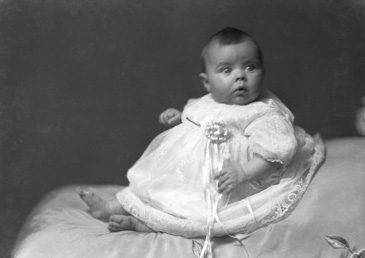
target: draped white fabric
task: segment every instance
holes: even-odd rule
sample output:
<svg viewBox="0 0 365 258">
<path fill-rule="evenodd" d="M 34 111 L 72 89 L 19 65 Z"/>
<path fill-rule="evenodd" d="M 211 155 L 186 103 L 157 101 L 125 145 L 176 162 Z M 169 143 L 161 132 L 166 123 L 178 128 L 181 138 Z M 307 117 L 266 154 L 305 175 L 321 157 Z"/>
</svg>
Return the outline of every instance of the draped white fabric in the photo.
<svg viewBox="0 0 365 258">
<path fill-rule="evenodd" d="M 365 190 L 364 186 L 365 178 L 365 140 L 360 138 L 338 139 L 327 142 L 328 152 L 325 163 L 316 174 L 299 204 L 287 218 L 257 230 L 248 235 L 239 242 L 229 237 L 212 238 L 214 258 L 235 258 L 239 257 L 250 258 L 258 257 L 267 258 L 300 257 L 337 258 L 350 257 L 350 253 L 344 249 L 333 249 L 323 238 L 328 235 L 337 235 L 347 239 L 353 252 L 358 252 L 365 247 Z M 198 258 L 194 253 L 194 240 L 203 245 L 204 237 L 191 239 L 162 233 L 144 233 L 129 231 L 114 233 L 108 232 L 106 223 L 93 218 L 87 211 L 87 207 L 77 195 L 78 186 L 66 186 L 49 193 L 36 207 L 25 223 L 14 250 L 14 258 L 130 258 Z M 80 186 L 83 188 L 91 190 L 105 199 L 112 199 L 117 192 L 125 188 L 119 186 Z"/>
</svg>

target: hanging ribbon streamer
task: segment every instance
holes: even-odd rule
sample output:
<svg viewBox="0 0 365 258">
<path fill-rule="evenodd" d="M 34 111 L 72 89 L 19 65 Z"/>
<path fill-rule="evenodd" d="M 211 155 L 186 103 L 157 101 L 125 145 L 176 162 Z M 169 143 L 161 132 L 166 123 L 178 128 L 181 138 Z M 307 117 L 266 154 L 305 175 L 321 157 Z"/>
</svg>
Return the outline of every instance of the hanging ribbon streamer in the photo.
<svg viewBox="0 0 365 258">
<path fill-rule="evenodd" d="M 205 160 L 203 170 L 203 178 L 204 194 L 207 205 L 208 212 L 207 227 L 207 231 L 206 238 L 199 258 L 209 258 L 213 257 L 211 239 L 212 232 L 217 215 L 218 204 L 223 195 L 218 192 L 218 182 L 214 178 L 216 174 L 222 170 L 225 158 L 227 152 L 226 147 L 227 149 L 226 143 L 230 135 L 227 125 L 223 122 L 212 122 L 207 124 L 205 130 L 205 134 L 208 139 L 205 149 Z"/>
</svg>

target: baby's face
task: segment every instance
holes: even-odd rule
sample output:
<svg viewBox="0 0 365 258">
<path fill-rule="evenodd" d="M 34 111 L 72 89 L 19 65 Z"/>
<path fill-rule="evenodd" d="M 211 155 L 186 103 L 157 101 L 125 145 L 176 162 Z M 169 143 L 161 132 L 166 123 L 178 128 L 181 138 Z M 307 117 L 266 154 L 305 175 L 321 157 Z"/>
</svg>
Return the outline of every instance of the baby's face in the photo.
<svg viewBox="0 0 365 258">
<path fill-rule="evenodd" d="M 212 43 L 208 48 L 205 59 L 206 67 L 206 72 L 201 74 L 200 77 L 207 90 L 212 93 L 214 100 L 220 103 L 242 105 L 248 104 L 257 99 L 263 89 L 263 67 L 258 56 L 258 49 L 255 43 L 250 40 L 241 43 L 229 45 L 221 45 L 218 43 Z"/>
</svg>

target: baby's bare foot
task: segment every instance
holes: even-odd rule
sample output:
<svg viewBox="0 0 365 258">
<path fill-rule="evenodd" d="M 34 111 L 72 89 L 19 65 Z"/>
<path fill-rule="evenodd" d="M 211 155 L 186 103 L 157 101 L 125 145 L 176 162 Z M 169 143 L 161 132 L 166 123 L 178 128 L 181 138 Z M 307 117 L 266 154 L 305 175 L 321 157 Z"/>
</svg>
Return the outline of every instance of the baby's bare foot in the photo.
<svg viewBox="0 0 365 258">
<path fill-rule="evenodd" d="M 108 208 L 109 208 L 108 202 L 104 200 L 97 195 L 92 192 L 81 189 L 81 190 L 77 191 L 81 199 L 86 203 L 89 208 L 89 212 L 90 212 L 92 216 L 103 221 L 108 221 L 111 214 L 111 213 Z"/>
<path fill-rule="evenodd" d="M 112 215 L 109 220 L 108 227 L 109 231 L 114 232 L 126 230 L 130 230 L 140 232 L 155 232 L 150 228 L 136 218 L 130 215 Z"/>
<path fill-rule="evenodd" d="M 108 225 L 108 227 L 109 231 L 114 232 L 116 232 L 126 230 L 131 230 L 135 231 L 136 229 L 137 219 L 132 216 L 118 215 L 112 215 L 110 218 Z"/>
</svg>

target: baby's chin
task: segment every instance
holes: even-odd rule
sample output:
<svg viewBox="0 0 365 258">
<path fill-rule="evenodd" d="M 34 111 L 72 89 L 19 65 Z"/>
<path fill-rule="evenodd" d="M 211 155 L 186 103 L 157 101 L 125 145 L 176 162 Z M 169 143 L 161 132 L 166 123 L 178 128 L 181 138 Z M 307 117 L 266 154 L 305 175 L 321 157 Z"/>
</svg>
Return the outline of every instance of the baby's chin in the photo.
<svg viewBox="0 0 365 258">
<path fill-rule="evenodd" d="M 240 96 L 236 96 L 236 97 L 230 99 L 224 100 L 215 99 L 214 96 L 215 101 L 221 104 L 232 105 L 238 105 L 242 106 L 247 105 L 255 101 L 258 97 L 252 98 L 244 97 Z"/>
</svg>

